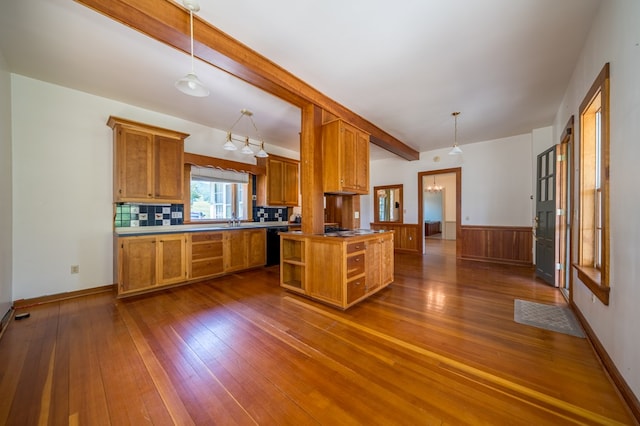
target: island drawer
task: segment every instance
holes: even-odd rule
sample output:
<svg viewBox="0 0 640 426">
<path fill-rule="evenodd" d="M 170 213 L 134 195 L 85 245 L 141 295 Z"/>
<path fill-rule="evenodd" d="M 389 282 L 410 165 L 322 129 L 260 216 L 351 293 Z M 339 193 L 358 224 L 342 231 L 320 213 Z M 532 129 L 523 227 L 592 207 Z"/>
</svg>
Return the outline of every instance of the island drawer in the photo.
<svg viewBox="0 0 640 426">
<path fill-rule="evenodd" d="M 365 295 L 366 293 L 366 287 L 365 276 L 357 279 L 347 282 L 347 303 L 350 303 Z"/>
<path fill-rule="evenodd" d="M 349 256 L 347 258 L 347 279 L 364 273 L 365 269 L 365 256 L 362 252 L 361 254 Z"/>
<path fill-rule="evenodd" d="M 357 242 L 349 243 L 347 246 L 347 254 L 350 254 L 356 252 L 365 250 L 365 242 L 363 241 L 359 241 L 361 242 Z"/>
</svg>

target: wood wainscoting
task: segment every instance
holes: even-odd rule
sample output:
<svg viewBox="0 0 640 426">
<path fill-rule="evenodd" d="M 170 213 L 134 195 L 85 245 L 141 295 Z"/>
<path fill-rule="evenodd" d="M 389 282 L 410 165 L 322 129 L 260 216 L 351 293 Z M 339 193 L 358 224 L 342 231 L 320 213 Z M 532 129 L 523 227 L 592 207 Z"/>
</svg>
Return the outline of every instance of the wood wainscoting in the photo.
<svg viewBox="0 0 640 426">
<path fill-rule="evenodd" d="M 398 252 L 413 253 L 420 254 L 422 250 L 422 243 L 421 228 L 419 224 L 410 224 L 386 222 L 379 222 L 375 223 L 370 223 L 370 228 L 373 230 L 381 230 L 394 231 L 394 251 Z"/>
<path fill-rule="evenodd" d="M 462 247 L 460 256 L 462 259 L 532 266 L 533 262 L 533 236 L 531 227 L 489 226 L 462 226 L 460 238 Z"/>
</svg>

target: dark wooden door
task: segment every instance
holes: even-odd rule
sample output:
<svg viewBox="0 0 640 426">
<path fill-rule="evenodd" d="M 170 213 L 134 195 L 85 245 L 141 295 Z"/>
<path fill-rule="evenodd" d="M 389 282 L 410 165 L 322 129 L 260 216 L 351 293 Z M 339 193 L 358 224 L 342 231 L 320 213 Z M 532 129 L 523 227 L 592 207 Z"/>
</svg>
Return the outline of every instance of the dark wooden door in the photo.
<svg viewBox="0 0 640 426">
<path fill-rule="evenodd" d="M 536 210 L 535 225 L 535 233 L 536 241 L 535 245 L 536 259 L 536 275 L 551 285 L 556 286 L 556 267 L 555 263 L 556 210 L 556 154 L 555 156 L 556 148 L 555 146 L 537 156 Z"/>
</svg>

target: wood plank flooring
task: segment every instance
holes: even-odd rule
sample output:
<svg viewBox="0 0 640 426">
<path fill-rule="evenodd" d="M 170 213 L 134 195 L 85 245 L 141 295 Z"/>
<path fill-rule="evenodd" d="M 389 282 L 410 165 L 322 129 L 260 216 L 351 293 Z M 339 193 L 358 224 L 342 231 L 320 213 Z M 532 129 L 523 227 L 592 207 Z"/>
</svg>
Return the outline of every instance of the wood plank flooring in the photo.
<svg viewBox="0 0 640 426">
<path fill-rule="evenodd" d="M 514 298 L 553 304 L 566 304 L 560 292 L 535 279 L 529 268 L 456 261 L 453 242 L 429 240 L 427 256 L 396 254 L 395 281 L 389 288 L 344 312 L 299 297 L 278 288 L 278 267 L 264 268 L 135 298 L 116 300 L 110 292 L 21 309 L 32 317 L 11 323 L 0 343 L 0 424 L 13 425 L 213 425 L 444 425 L 489 425 L 636 424 L 586 340 L 513 322 Z"/>
</svg>

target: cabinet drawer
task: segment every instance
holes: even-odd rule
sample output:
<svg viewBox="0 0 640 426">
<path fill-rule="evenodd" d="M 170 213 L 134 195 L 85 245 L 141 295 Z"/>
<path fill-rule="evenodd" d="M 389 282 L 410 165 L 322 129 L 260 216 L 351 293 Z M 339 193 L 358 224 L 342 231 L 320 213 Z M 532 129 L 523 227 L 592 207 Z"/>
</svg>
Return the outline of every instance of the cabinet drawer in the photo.
<svg viewBox="0 0 640 426">
<path fill-rule="evenodd" d="M 360 254 L 347 257 L 347 279 L 358 275 L 364 273 L 365 267 L 365 257 L 364 253 Z"/>
<path fill-rule="evenodd" d="M 221 241 L 219 242 L 214 242 L 200 243 L 192 244 L 191 257 L 192 261 L 223 256 L 223 245 Z"/>
<path fill-rule="evenodd" d="M 204 242 L 215 241 L 222 241 L 223 239 L 223 234 L 222 232 L 210 233 L 203 232 L 199 233 L 194 233 L 191 235 L 191 239 L 192 243 Z"/>
<path fill-rule="evenodd" d="M 362 241 L 361 242 L 357 242 L 351 243 L 347 245 L 347 254 L 365 250 L 365 243 L 366 242 Z"/>
<path fill-rule="evenodd" d="M 366 287 L 365 276 L 357 279 L 347 282 L 347 303 L 350 303 L 356 300 L 365 295 L 366 291 Z"/>
<path fill-rule="evenodd" d="M 202 261 L 196 261 L 192 262 L 191 267 L 191 278 L 197 278 L 215 275 L 223 273 L 224 269 L 223 265 L 223 261 L 222 257 L 217 259 L 210 259 Z"/>
</svg>

